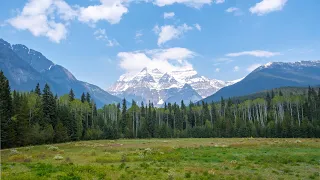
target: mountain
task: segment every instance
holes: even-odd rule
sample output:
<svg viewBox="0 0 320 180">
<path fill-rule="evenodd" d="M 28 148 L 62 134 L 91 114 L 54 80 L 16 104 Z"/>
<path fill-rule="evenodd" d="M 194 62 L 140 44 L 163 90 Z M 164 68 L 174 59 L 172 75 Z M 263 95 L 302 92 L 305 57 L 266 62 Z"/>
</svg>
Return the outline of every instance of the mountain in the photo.
<svg viewBox="0 0 320 180">
<path fill-rule="evenodd" d="M 137 73 L 128 73 L 121 76 L 118 81 L 111 86 L 108 90 L 108 92 L 116 96 L 123 98 L 129 99 L 133 99 L 139 103 L 142 101 L 147 102 L 149 101 L 153 103 L 158 106 L 162 106 L 164 102 L 179 102 L 183 100 L 188 103 L 189 101 L 195 102 L 212 94 L 224 87 L 235 83 L 241 80 L 229 81 L 224 82 L 224 81 L 214 79 L 210 79 L 203 76 L 198 75 L 196 71 L 192 69 L 183 69 L 175 71 L 167 72 L 163 72 L 158 69 L 149 69 L 146 67 Z"/>
<path fill-rule="evenodd" d="M 69 92 L 72 87 L 76 96 L 80 97 L 83 92 L 89 92 L 91 96 L 99 107 L 103 106 L 105 104 L 116 103 L 121 102 L 121 99 L 110 94 L 97 86 L 84 82 L 77 80 L 72 73 L 65 68 L 59 65 L 55 64 L 39 52 L 28 48 L 22 44 L 12 45 L 0 38 L 0 69 L 4 72 L 5 76 L 9 79 L 11 88 L 13 90 L 25 91 L 29 91 L 35 88 L 36 84 L 39 83 L 43 87 L 47 83 L 49 84 L 53 92 L 59 95 L 65 94 Z"/>
<path fill-rule="evenodd" d="M 221 97 L 227 98 L 231 97 L 247 95 L 261 91 L 282 87 L 289 86 L 296 87 L 300 87 L 311 86 L 320 84 L 320 60 L 316 61 L 310 61 L 288 62 L 278 62 L 268 63 L 259 67 L 252 72 L 242 80 L 239 82 L 229 86 L 221 89 L 213 95 L 208 97 L 202 100 L 207 102 L 216 101 L 220 100 Z"/>
<path fill-rule="evenodd" d="M 171 103 L 175 103 L 175 102 L 179 104 L 182 101 L 180 100 L 185 100 L 185 101 L 187 105 L 190 101 L 194 102 L 195 102 L 202 98 L 201 97 L 189 84 L 185 84 L 183 87 L 174 93 L 172 93 L 170 97 L 166 100 L 166 102 Z M 187 101 L 188 99 L 189 101 Z"/>
</svg>

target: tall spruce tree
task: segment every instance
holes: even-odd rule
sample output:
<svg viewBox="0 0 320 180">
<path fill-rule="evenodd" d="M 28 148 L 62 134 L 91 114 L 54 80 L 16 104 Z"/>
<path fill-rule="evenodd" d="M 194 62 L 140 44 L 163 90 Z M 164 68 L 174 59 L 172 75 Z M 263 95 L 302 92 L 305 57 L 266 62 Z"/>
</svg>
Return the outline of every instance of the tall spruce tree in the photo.
<svg viewBox="0 0 320 180">
<path fill-rule="evenodd" d="M 70 102 L 74 101 L 75 97 L 75 95 L 72 88 L 71 87 L 69 94 L 69 100 Z"/>
<path fill-rule="evenodd" d="M 51 124 L 53 126 L 57 125 L 56 124 L 56 102 L 55 98 L 52 93 L 48 84 L 45 84 L 45 86 L 43 90 L 42 98 L 43 110 L 45 123 Z"/>
<path fill-rule="evenodd" d="M 34 93 L 35 93 L 40 96 L 41 96 L 41 91 L 39 83 L 38 82 L 35 88 Z"/>
<path fill-rule="evenodd" d="M 0 71 L 0 117 L 1 125 L 0 130 L 1 128 L 1 148 L 5 147 L 9 147 L 13 145 L 15 136 L 15 133 L 12 120 L 11 121 L 12 113 L 12 98 L 10 93 L 10 89 L 9 82 L 2 71 Z"/>
<path fill-rule="evenodd" d="M 86 96 L 86 100 L 90 105 L 91 103 L 91 96 L 87 91 Z"/>
<path fill-rule="evenodd" d="M 86 101 L 86 97 L 84 93 L 82 93 L 81 98 L 81 102 L 84 103 Z"/>
<path fill-rule="evenodd" d="M 121 129 L 121 133 L 124 134 L 125 134 L 126 130 L 127 122 L 127 108 L 126 101 L 125 97 L 122 101 L 122 112 L 120 125 Z"/>
</svg>

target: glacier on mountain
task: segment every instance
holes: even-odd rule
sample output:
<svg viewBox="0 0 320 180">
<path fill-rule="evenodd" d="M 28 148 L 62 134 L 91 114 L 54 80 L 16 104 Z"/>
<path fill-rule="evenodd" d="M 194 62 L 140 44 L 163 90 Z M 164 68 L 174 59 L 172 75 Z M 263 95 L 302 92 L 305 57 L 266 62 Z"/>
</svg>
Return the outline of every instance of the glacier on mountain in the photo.
<svg viewBox="0 0 320 180">
<path fill-rule="evenodd" d="M 174 100 L 178 103 L 182 100 L 188 103 L 189 101 L 195 102 L 200 100 L 213 94 L 222 88 L 233 84 L 238 82 L 243 79 L 231 81 L 225 81 L 214 79 L 210 79 L 206 77 L 199 75 L 196 70 L 190 69 L 185 69 L 177 70 L 169 72 L 163 72 L 156 68 L 154 69 L 149 69 L 146 67 L 137 73 L 128 73 L 121 75 L 117 82 L 115 82 L 112 86 L 108 88 L 108 92 L 119 97 L 124 98 L 130 101 L 132 99 L 138 102 L 138 103 L 142 101 L 147 102 L 151 102 L 158 106 L 160 106 L 167 102 Z M 185 84 L 190 86 L 190 88 L 186 88 Z"/>
</svg>

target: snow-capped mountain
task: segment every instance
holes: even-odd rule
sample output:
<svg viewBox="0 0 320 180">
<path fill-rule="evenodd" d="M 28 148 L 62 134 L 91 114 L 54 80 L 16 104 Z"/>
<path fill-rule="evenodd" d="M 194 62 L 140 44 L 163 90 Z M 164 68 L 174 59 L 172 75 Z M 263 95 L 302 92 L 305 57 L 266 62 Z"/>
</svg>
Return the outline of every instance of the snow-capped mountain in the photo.
<svg viewBox="0 0 320 180">
<path fill-rule="evenodd" d="M 144 101 L 145 102 L 151 101 L 156 105 L 161 106 L 165 102 L 171 102 L 175 101 L 178 102 L 182 100 L 186 102 L 193 101 L 194 102 L 211 95 L 218 91 L 220 89 L 226 86 L 231 85 L 241 80 L 241 79 L 233 81 L 223 81 L 214 79 L 210 79 L 203 76 L 198 75 L 196 71 L 192 69 L 183 69 L 176 71 L 167 72 L 163 72 L 158 69 L 152 69 L 144 68 L 138 73 L 128 73 L 120 76 L 119 80 L 107 90 L 112 94 L 122 98 L 133 99 L 138 102 Z"/>
<path fill-rule="evenodd" d="M 287 62 L 274 62 L 268 63 L 257 68 L 243 79 L 242 81 L 221 89 L 212 96 L 210 96 L 204 99 L 205 102 L 218 101 L 222 97 L 226 98 L 246 95 L 275 88 L 286 87 L 299 87 L 316 86 L 320 85 L 320 59 L 315 61 L 309 61 Z"/>
</svg>

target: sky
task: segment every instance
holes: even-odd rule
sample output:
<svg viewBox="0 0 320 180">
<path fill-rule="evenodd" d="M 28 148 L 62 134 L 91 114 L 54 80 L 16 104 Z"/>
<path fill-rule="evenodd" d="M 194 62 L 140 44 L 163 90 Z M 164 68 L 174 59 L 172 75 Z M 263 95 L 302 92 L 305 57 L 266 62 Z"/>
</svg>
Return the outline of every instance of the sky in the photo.
<svg viewBox="0 0 320 180">
<path fill-rule="evenodd" d="M 157 68 L 164 72 L 185 69 L 194 69 L 201 75 L 211 78 L 223 80 L 232 80 L 242 78 L 260 65 L 270 62 L 292 62 L 304 60 L 320 60 L 320 0 L 171 0 L 25 0 L 7 1 L 0 2 L 0 37 L 12 44 L 23 44 L 42 53 L 49 59 L 55 63 L 63 66 L 73 73 L 77 79 L 94 84 L 106 89 L 114 83 L 122 74 L 140 72 L 144 67 Z"/>
</svg>

